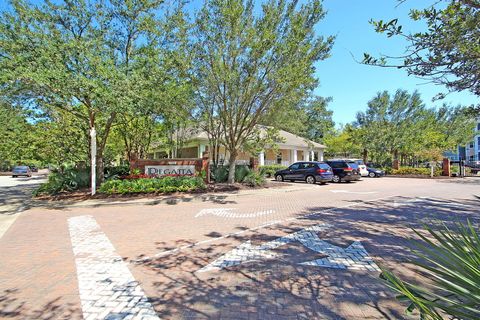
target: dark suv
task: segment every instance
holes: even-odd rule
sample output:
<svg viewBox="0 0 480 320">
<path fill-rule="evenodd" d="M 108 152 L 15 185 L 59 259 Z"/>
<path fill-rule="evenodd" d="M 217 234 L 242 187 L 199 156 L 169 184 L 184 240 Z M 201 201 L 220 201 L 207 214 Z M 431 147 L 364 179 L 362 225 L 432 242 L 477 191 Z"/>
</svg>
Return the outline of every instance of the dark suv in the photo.
<svg viewBox="0 0 480 320">
<path fill-rule="evenodd" d="M 333 176 L 332 181 L 337 182 L 345 181 L 347 182 L 360 180 L 360 174 L 359 169 L 357 164 L 351 161 L 347 160 L 343 160 L 327 160 L 326 163 L 332 168 L 333 172 Z"/>
<path fill-rule="evenodd" d="M 277 171 L 275 174 L 275 179 L 278 181 L 291 180 L 289 181 L 302 180 L 306 182 L 306 183 L 313 184 L 317 182 L 324 184 L 332 180 L 333 175 L 332 170 L 328 164 L 321 162 L 311 161 L 313 162 L 297 162 L 291 165 L 286 169 Z"/>
</svg>

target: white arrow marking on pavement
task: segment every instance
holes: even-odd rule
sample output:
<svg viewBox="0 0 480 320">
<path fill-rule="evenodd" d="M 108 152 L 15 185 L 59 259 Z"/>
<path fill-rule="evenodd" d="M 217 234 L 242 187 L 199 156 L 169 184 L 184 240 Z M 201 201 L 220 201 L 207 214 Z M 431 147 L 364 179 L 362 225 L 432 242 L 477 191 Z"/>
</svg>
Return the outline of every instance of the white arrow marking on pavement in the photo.
<svg viewBox="0 0 480 320">
<path fill-rule="evenodd" d="M 272 241 L 257 246 L 253 246 L 250 241 L 245 242 L 229 252 L 198 271 L 198 272 L 202 272 L 214 270 L 219 270 L 223 268 L 238 265 L 246 262 L 276 257 L 278 255 L 270 250 L 280 247 L 285 244 L 298 240 L 299 237 L 305 237 L 303 234 L 310 231 L 324 231 L 327 227 L 326 223 L 301 230 L 283 237 L 278 238 Z"/>
<path fill-rule="evenodd" d="M 294 241 L 299 241 L 302 245 L 327 257 L 311 261 L 300 263 L 303 265 L 342 269 L 372 271 L 381 271 L 369 255 L 359 241 L 353 242 L 350 246 L 345 249 L 331 244 L 320 239 L 315 232 L 323 231 L 329 226 L 325 224 L 321 224 L 313 226 L 263 244 L 255 246 L 248 241 L 240 245 L 226 254 L 222 256 L 198 271 L 201 272 L 217 270 L 251 261 L 276 258 L 278 254 L 271 250 Z"/>
<path fill-rule="evenodd" d="M 238 209 L 232 208 L 213 208 L 211 209 L 203 209 L 195 215 L 195 219 L 196 218 L 206 215 L 213 215 L 222 217 L 227 218 L 249 218 L 256 217 L 264 215 L 271 214 L 275 212 L 274 210 L 266 210 L 248 213 L 239 213 L 233 212 Z"/>
<path fill-rule="evenodd" d="M 330 190 L 330 192 L 335 193 L 341 193 L 358 194 L 374 194 L 379 193 L 375 191 L 365 192 L 360 192 L 344 190 Z"/>
<path fill-rule="evenodd" d="M 380 271 L 380 270 L 371 257 L 369 257 L 367 252 L 363 246 L 359 241 L 355 241 L 345 249 L 331 244 L 322 240 L 315 234 L 307 239 L 299 239 L 302 244 L 312 250 L 328 256 L 327 257 L 301 263 L 299 264 L 330 268 L 355 270 L 376 271 Z"/>
</svg>

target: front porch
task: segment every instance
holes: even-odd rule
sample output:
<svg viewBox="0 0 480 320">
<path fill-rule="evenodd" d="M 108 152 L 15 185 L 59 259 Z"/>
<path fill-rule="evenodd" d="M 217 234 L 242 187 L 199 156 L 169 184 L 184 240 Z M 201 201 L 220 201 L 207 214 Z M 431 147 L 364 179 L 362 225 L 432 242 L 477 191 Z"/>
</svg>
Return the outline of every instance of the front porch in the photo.
<svg viewBox="0 0 480 320">
<path fill-rule="evenodd" d="M 323 161 L 323 149 L 312 150 L 304 149 L 306 150 L 292 149 L 280 149 L 276 152 L 273 150 L 268 150 L 261 152 L 258 156 L 258 162 L 260 166 L 265 165 L 279 165 L 288 166 L 296 162 L 301 161 Z"/>
</svg>

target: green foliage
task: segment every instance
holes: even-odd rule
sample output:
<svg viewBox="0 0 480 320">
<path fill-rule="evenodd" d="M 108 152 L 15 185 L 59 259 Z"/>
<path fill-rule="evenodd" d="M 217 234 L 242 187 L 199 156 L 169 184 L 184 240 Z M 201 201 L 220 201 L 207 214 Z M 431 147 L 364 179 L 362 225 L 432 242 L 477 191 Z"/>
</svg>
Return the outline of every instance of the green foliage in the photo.
<svg viewBox="0 0 480 320">
<path fill-rule="evenodd" d="M 269 177 L 267 178 L 273 177 L 276 171 L 282 170 L 287 168 L 286 166 L 278 165 L 265 165 L 259 167 L 259 172 L 264 176 Z"/>
<path fill-rule="evenodd" d="M 243 181 L 245 184 L 254 187 L 261 186 L 265 185 L 266 181 L 264 175 L 258 172 L 252 171 L 250 171 L 245 177 Z"/>
<path fill-rule="evenodd" d="M 104 172 L 105 180 L 119 179 L 122 175 L 123 176 L 129 175 L 130 171 L 130 167 L 126 165 L 122 166 L 111 166 L 105 167 Z"/>
<path fill-rule="evenodd" d="M 97 164 L 100 182 L 103 178 L 104 154 L 107 148 L 108 139 L 115 124 L 123 127 L 124 114 L 138 115 L 143 114 L 150 115 L 151 109 L 157 115 L 162 111 L 157 108 L 171 108 L 171 101 L 183 102 L 183 89 L 176 90 L 185 82 L 183 62 L 180 58 L 189 55 L 177 54 L 181 45 L 178 35 L 185 33 L 182 23 L 182 4 L 177 5 L 178 10 L 164 10 L 160 0 L 106 1 L 42 1 L 36 5 L 21 0 L 12 0 L 9 8 L 0 13 L 0 81 L 3 93 L 9 97 L 24 98 L 24 102 L 48 113 L 62 110 L 72 115 L 74 120 L 69 127 L 97 129 Z M 138 136 L 123 136 L 130 145 Z"/>
<path fill-rule="evenodd" d="M 104 182 L 99 188 L 99 192 L 109 194 L 147 193 L 160 193 L 179 192 L 192 191 L 205 188 L 205 184 L 202 178 L 198 177 L 191 177 L 184 176 L 180 177 L 145 178 L 140 179 L 120 180 L 112 180 Z"/>
<path fill-rule="evenodd" d="M 44 194 L 54 195 L 63 192 L 69 192 L 88 187 L 90 182 L 90 170 L 81 170 L 72 168 L 68 168 L 61 172 L 59 171 L 51 172 L 48 177 L 48 181 L 40 186 L 39 188 L 34 191 L 34 195 L 38 196 Z"/>
<path fill-rule="evenodd" d="M 464 1 L 431 1 L 427 8 L 420 10 L 416 9 L 410 10 L 410 18 L 415 21 L 420 21 L 426 26 L 424 31 L 411 33 L 403 29 L 397 18 L 390 21 L 371 21 L 376 31 L 380 33 L 385 33 L 388 37 L 397 36 L 407 41 L 406 53 L 396 60 L 385 56 L 376 59 L 369 54 L 364 54 L 364 63 L 374 65 L 403 68 L 410 74 L 428 79 L 436 84 L 445 85 L 450 91 L 458 91 L 467 90 L 478 96 L 480 92 L 480 82 L 478 78 L 480 67 L 478 63 L 478 55 L 480 51 L 480 46 L 477 40 L 480 36 L 480 4 L 478 0 Z"/>
<path fill-rule="evenodd" d="M 228 167 L 224 166 L 215 166 L 217 167 L 212 167 L 212 175 L 215 182 L 220 183 L 226 182 L 228 178 Z"/>
<path fill-rule="evenodd" d="M 401 167 L 397 170 L 393 169 L 391 170 L 391 174 L 396 175 L 428 175 L 428 177 L 431 173 L 431 169 L 429 168 L 425 168 L 405 167 Z M 434 176 L 440 176 L 442 173 L 442 169 L 438 168 L 434 168 Z"/>
<path fill-rule="evenodd" d="M 334 40 L 333 37 L 324 38 L 316 35 L 315 28 L 318 22 L 326 15 L 319 0 L 304 1 L 301 6 L 297 3 L 284 0 L 262 2 L 257 11 L 253 1 L 245 0 L 219 1 L 207 0 L 197 15 L 194 31 L 194 59 L 193 63 L 199 100 L 200 112 L 208 122 L 220 124 L 222 135 L 222 141 L 230 156 L 229 162 L 231 167 L 227 182 L 234 183 L 234 163 L 242 146 L 255 135 L 257 125 L 262 123 L 272 110 L 301 101 L 316 84 L 314 63 L 328 57 Z"/>
<path fill-rule="evenodd" d="M 359 154 L 361 154 L 361 149 L 358 142 L 355 138 L 355 134 L 354 129 L 351 125 L 347 125 L 337 130 L 335 130 L 323 138 L 323 143 L 328 147 L 325 151 L 325 156 L 330 158 L 339 157 L 343 157 L 347 158 L 355 156 L 358 157 Z"/>
<path fill-rule="evenodd" d="M 235 175 L 235 182 L 239 182 L 240 183 L 244 181 L 245 177 L 249 174 L 250 170 L 248 166 L 244 165 L 238 165 L 236 166 Z"/>
<path fill-rule="evenodd" d="M 386 91 L 378 93 L 373 99 L 368 102 L 367 111 L 358 113 L 353 127 L 347 133 L 351 136 L 347 139 L 361 149 L 356 153 L 366 156 L 367 160 L 384 165 L 391 164 L 394 159 L 401 159 L 402 165 L 425 161 L 439 160 L 443 151 L 454 149 L 460 143 L 465 141 L 471 131 L 472 120 L 468 116 L 464 107 L 451 107 L 445 105 L 438 109 L 433 109 L 426 108 L 418 92 L 409 93 L 403 90 L 399 90 L 393 95 Z"/>
<path fill-rule="evenodd" d="M 227 166 L 219 166 L 215 167 L 211 167 L 213 168 L 211 169 L 213 178 L 217 183 L 222 183 L 227 182 L 228 178 L 229 171 L 229 167 Z M 235 182 L 243 182 L 245 178 L 248 174 L 251 171 L 247 165 L 238 165 L 236 166 L 235 175 Z"/>
<path fill-rule="evenodd" d="M 388 286 L 399 294 L 398 299 L 410 302 L 407 312 L 409 313 L 416 309 L 421 313 L 421 319 L 429 319 L 442 320 L 445 313 L 453 319 L 480 319 L 480 240 L 478 231 L 469 221 L 466 226 L 457 222 L 455 230 L 443 224 L 441 230 L 434 230 L 429 227 L 425 227 L 429 237 L 415 230 L 415 232 L 422 241 L 413 252 L 419 259 L 412 262 L 423 272 L 417 274 L 417 285 L 403 280 L 392 272 L 384 269 L 381 276 L 386 282 Z"/>
</svg>

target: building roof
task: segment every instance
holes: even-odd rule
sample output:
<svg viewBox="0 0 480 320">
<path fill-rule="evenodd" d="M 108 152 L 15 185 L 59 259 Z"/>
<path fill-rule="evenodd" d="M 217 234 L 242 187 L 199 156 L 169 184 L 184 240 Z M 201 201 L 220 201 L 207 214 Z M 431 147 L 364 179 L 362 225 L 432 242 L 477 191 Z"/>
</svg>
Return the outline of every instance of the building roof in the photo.
<svg viewBox="0 0 480 320">
<path fill-rule="evenodd" d="M 308 149 L 324 149 L 327 147 L 325 145 L 315 142 L 291 133 L 283 130 L 279 130 L 278 132 L 283 141 L 277 143 L 279 148 L 286 148 L 293 149 L 291 148 Z M 182 129 L 178 132 L 178 136 L 181 137 L 185 141 L 208 141 L 208 136 L 206 132 L 198 128 L 190 127 L 191 128 Z M 260 129 L 262 133 L 266 133 L 268 126 L 261 126 Z"/>
</svg>

